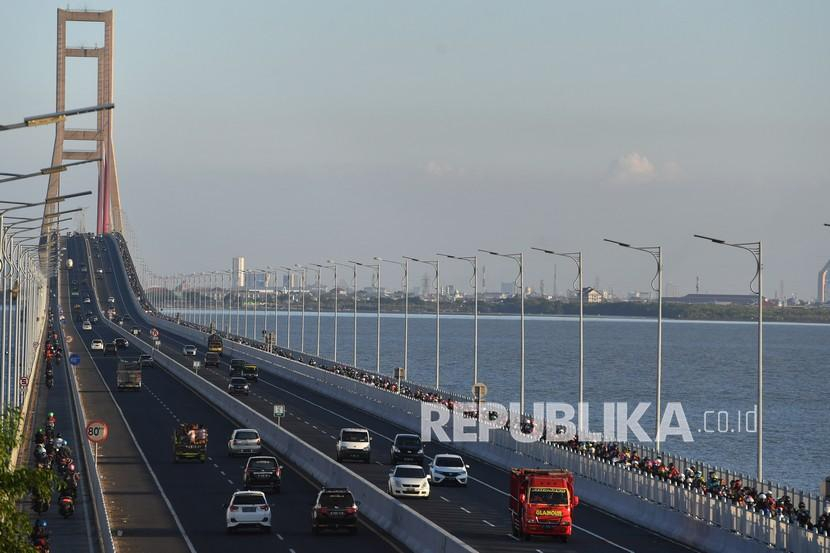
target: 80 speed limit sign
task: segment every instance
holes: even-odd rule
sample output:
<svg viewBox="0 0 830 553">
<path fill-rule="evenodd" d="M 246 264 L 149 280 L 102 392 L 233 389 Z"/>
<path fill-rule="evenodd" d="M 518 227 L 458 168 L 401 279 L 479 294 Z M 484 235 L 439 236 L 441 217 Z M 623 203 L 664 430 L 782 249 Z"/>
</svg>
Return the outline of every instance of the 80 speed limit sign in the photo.
<svg viewBox="0 0 830 553">
<path fill-rule="evenodd" d="M 89 441 L 96 444 L 105 441 L 108 436 L 108 426 L 104 421 L 95 420 L 88 423 L 86 427 L 86 435 Z"/>
</svg>

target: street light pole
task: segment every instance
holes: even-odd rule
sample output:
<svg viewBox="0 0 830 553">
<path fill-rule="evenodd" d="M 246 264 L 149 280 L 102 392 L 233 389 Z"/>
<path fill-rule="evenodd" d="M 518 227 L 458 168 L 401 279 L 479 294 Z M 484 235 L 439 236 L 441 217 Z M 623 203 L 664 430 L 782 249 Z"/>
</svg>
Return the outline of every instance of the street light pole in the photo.
<svg viewBox="0 0 830 553">
<path fill-rule="evenodd" d="M 301 352 L 305 353 L 304 343 L 305 331 L 305 296 L 307 276 L 307 269 L 303 266 L 297 265 L 298 268 L 302 270 L 301 285 L 301 346 Z"/>
<path fill-rule="evenodd" d="M 478 256 L 457 256 L 440 253 L 436 255 L 452 259 L 465 261 L 471 264 L 472 268 L 472 279 L 474 295 L 474 335 L 473 368 L 473 386 L 479 383 L 478 376 L 478 291 L 477 262 Z"/>
<path fill-rule="evenodd" d="M 318 268 L 312 268 L 311 271 L 316 271 L 317 277 L 316 283 L 317 291 L 317 309 L 316 332 L 316 355 L 319 359 L 320 353 L 320 342 L 321 320 L 321 270 L 320 266 L 312 265 Z"/>
<path fill-rule="evenodd" d="M 663 271 L 662 250 L 661 246 L 636 247 L 626 243 L 605 238 L 604 241 L 627 248 L 644 252 L 652 256 L 657 265 L 656 273 L 651 282 L 652 290 L 656 291 L 658 295 L 658 326 L 657 349 L 656 404 L 656 419 L 655 450 L 659 453 L 661 444 L 660 435 L 661 418 L 662 376 L 662 333 L 663 329 L 662 314 L 662 297 Z M 657 280 L 657 287 L 653 284 Z"/>
<path fill-rule="evenodd" d="M 492 255 L 511 259 L 518 264 L 518 277 L 521 297 L 520 304 L 520 404 L 519 423 L 521 424 L 525 411 L 525 316 L 524 312 L 525 294 L 523 266 L 523 253 L 505 254 L 481 249 L 478 251 Z"/>
<path fill-rule="evenodd" d="M 353 273 L 353 359 L 352 366 L 357 368 L 357 286 L 356 279 L 357 277 L 356 264 L 352 264 L 351 266 L 334 261 L 330 259 L 326 262 L 336 266 L 340 265 L 345 268 L 351 268 Z M 335 290 L 336 288 L 336 279 L 335 281 Z"/>
<path fill-rule="evenodd" d="M 548 254 L 567 258 L 573 261 L 577 267 L 577 276 L 574 283 L 579 297 L 579 364 L 577 418 L 577 436 L 585 436 L 583 405 L 584 403 L 584 312 L 583 308 L 584 298 L 583 275 L 583 256 L 581 251 L 575 252 L 568 252 L 562 253 L 536 247 L 530 248 Z"/>
<path fill-rule="evenodd" d="M 282 267 L 280 268 L 288 273 L 287 300 L 288 305 L 287 306 L 287 349 L 291 350 L 291 288 L 293 277 L 293 269 L 288 267 Z"/>
<path fill-rule="evenodd" d="M 732 247 L 746 251 L 753 255 L 756 262 L 756 274 L 750 282 L 750 290 L 757 294 L 758 308 L 757 347 L 757 466 L 757 480 L 760 485 L 763 481 L 763 372 L 763 281 L 762 246 L 762 241 L 741 243 L 730 243 L 723 240 L 696 234 L 693 236 L 721 245 Z M 753 283 L 757 280 L 758 286 L 757 291 L 753 289 Z"/>
<path fill-rule="evenodd" d="M 436 346 L 435 383 L 436 390 L 440 390 L 440 263 L 438 259 L 434 260 L 423 260 L 411 257 L 404 256 L 405 259 L 432 266 L 435 270 L 436 294 Z"/>
<path fill-rule="evenodd" d="M 349 261 L 353 264 L 369 268 L 375 271 L 376 274 L 377 286 L 376 290 L 377 294 L 377 306 L 376 329 L 376 372 L 380 374 L 380 356 L 381 348 L 380 350 L 381 338 L 380 340 L 381 332 L 381 303 L 380 280 L 380 264 L 366 264 L 353 261 Z"/>
<path fill-rule="evenodd" d="M 407 372 L 408 358 L 408 318 L 409 312 L 408 308 L 409 290 L 409 281 L 408 277 L 409 263 L 409 259 L 405 258 L 404 262 L 400 262 L 383 259 L 379 257 L 374 257 L 375 260 L 391 263 L 401 266 L 403 270 L 404 292 L 404 335 L 403 358 L 403 368 L 405 373 Z"/>
</svg>

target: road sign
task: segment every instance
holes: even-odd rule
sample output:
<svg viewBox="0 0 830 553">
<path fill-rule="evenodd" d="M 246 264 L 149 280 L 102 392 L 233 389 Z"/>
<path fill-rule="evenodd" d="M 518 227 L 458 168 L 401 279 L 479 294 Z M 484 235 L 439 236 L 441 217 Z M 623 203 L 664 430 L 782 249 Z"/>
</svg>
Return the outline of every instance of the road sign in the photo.
<svg viewBox="0 0 830 553">
<path fill-rule="evenodd" d="M 23 388 L 27 387 L 28 385 L 28 378 L 24 376 L 20 378 L 20 387 Z"/>
<path fill-rule="evenodd" d="M 89 441 L 97 444 L 105 441 L 108 437 L 108 425 L 104 422 L 99 420 L 89 421 L 86 427 L 86 435 Z"/>
<path fill-rule="evenodd" d="M 159 333 L 158 329 L 154 328 L 153 327 L 150 331 L 150 335 L 155 338 L 159 337 Z"/>
<path fill-rule="evenodd" d="M 284 416 L 285 414 L 285 405 L 283 404 L 274 404 L 273 409 L 273 414 L 274 418 L 280 418 Z"/>
<path fill-rule="evenodd" d="M 79 355 L 74 353 L 69 356 L 69 360 L 70 364 L 74 366 L 79 364 L 81 359 Z"/>
<path fill-rule="evenodd" d="M 68 334 L 65 338 L 65 340 L 67 344 L 71 344 L 73 340 L 73 337 L 69 335 Z"/>
<path fill-rule="evenodd" d="M 198 374 L 198 371 L 201 367 L 201 362 L 199 361 L 194 360 L 192 363 L 192 367 L 194 371 L 194 372 Z"/>
<path fill-rule="evenodd" d="M 480 382 L 473 385 L 472 390 L 473 397 L 478 401 L 482 400 L 486 397 L 487 393 L 487 388 L 486 384 Z"/>
<path fill-rule="evenodd" d="M 154 346 L 156 349 L 160 349 L 161 341 L 157 339 L 155 339 L 154 342 Z"/>
</svg>

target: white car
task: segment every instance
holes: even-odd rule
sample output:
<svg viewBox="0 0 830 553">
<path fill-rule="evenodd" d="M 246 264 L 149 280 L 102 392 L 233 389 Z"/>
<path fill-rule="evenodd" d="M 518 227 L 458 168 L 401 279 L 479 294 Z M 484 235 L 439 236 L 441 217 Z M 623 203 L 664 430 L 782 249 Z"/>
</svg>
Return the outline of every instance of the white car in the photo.
<svg viewBox="0 0 830 553">
<path fill-rule="evenodd" d="M 196 346 L 194 345 L 185 345 L 183 348 L 183 355 L 188 356 L 196 356 L 197 350 Z"/>
<path fill-rule="evenodd" d="M 89 297 L 85 297 L 83 301 L 83 303 L 87 304 L 91 303 L 91 299 Z"/>
<path fill-rule="evenodd" d="M 93 351 L 103 351 L 104 349 L 104 344 L 103 340 L 99 339 L 95 339 L 91 341 L 91 344 L 90 349 Z"/>
<path fill-rule="evenodd" d="M 371 463 L 371 438 L 368 430 L 364 428 L 341 428 L 339 439 L 336 444 L 336 457 L 338 462 L 342 462 L 346 459 L 357 459 L 362 460 L 366 463 Z"/>
<path fill-rule="evenodd" d="M 423 467 L 415 465 L 396 465 L 389 474 L 388 487 L 388 493 L 395 497 L 406 496 L 428 498 L 430 494 L 430 476 L 424 472 Z"/>
<path fill-rule="evenodd" d="M 260 436 L 257 430 L 253 429 L 235 429 L 228 443 L 228 456 L 236 455 L 253 454 L 255 455 L 260 453 L 262 449 L 261 440 Z"/>
<path fill-rule="evenodd" d="M 431 481 L 434 485 L 445 484 L 458 484 L 462 486 L 467 486 L 469 464 L 467 466 L 459 455 L 449 454 L 437 454 L 429 466 Z"/>
<path fill-rule="evenodd" d="M 260 491 L 236 491 L 226 508 L 226 518 L 227 532 L 231 533 L 239 528 L 250 527 L 258 528 L 271 533 L 271 511 L 265 494 Z"/>
<path fill-rule="evenodd" d="M 114 304 L 115 302 L 115 298 L 111 296 L 108 298 L 108 302 L 111 304 Z"/>
<path fill-rule="evenodd" d="M 85 331 L 90 331 L 92 330 L 92 326 L 90 322 L 91 321 L 85 320 L 82 324 L 82 329 Z"/>
</svg>

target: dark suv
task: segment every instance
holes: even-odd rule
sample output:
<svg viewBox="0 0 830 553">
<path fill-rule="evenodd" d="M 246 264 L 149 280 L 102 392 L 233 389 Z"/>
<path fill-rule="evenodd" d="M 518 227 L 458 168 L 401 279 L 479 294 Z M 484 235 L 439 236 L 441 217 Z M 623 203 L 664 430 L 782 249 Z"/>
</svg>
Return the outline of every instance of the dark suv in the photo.
<svg viewBox="0 0 830 553">
<path fill-rule="evenodd" d="M 204 367 L 219 367 L 220 357 L 218 353 L 214 352 L 206 352 L 204 360 Z"/>
<path fill-rule="evenodd" d="M 229 374 L 232 376 L 242 376 L 242 371 L 246 363 L 243 359 L 232 359 L 229 366 Z M 235 375 L 234 372 L 237 368 L 239 372 L 239 375 Z"/>
<path fill-rule="evenodd" d="M 419 436 L 414 434 L 396 434 L 390 453 L 390 464 L 393 466 L 403 463 L 412 463 L 423 467 L 424 455 L 423 445 Z"/>
<path fill-rule="evenodd" d="M 281 483 L 281 475 L 282 467 L 276 457 L 270 456 L 252 456 L 248 460 L 243 473 L 243 483 L 246 490 L 257 488 L 269 488 L 276 493 L 280 493 Z"/>
<path fill-rule="evenodd" d="M 330 530 L 347 529 L 351 535 L 357 532 L 357 518 L 358 507 L 351 492 L 346 488 L 323 488 L 319 493 L 312 511 L 312 534 L 318 534 L 323 530 Z"/>
</svg>

